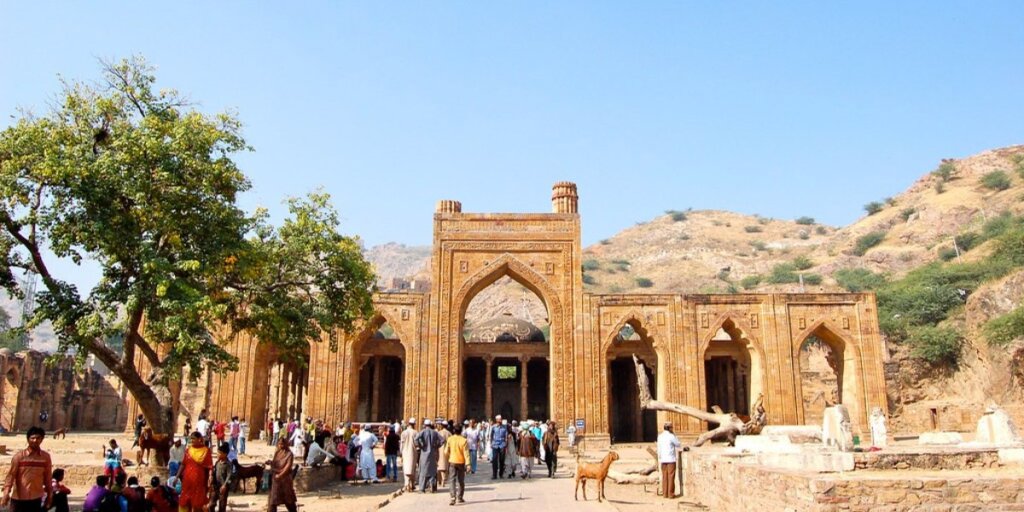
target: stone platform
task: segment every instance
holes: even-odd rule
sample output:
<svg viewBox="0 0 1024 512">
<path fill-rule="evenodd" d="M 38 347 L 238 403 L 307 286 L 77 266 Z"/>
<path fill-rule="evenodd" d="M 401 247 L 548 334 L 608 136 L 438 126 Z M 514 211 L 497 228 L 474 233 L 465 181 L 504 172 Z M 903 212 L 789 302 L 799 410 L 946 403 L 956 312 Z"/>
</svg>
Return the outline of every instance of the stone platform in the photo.
<svg viewBox="0 0 1024 512">
<path fill-rule="evenodd" d="M 687 452 L 683 454 L 684 491 L 686 496 L 712 509 L 726 511 L 743 511 L 752 509 L 805 511 L 932 510 L 976 510 L 1024 510 L 1024 467 L 1017 465 L 1000 465 L 997 451 L 991 450 L 959 452 L 951 450 L 927 450 L 862 453 L 853 454 L 857 471 L 822 473 L 795 468 L 771 468 L 758 464 L 756 456 L 732 456 L 717 448 Z"/>
</svg>

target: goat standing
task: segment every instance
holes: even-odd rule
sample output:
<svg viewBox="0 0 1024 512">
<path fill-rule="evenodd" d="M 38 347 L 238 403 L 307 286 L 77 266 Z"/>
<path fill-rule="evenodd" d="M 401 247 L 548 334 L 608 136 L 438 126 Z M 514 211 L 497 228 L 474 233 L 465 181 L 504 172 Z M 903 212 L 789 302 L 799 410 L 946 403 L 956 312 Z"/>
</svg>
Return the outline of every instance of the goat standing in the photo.
<svg viewBox="0 0 1024 512">
<path fill-rule="evenodd" d="M 577 465 L 575 475 L 575 490 L 574 499 L 578 501 L 578 493 L 581 480 L 582 482 L 584 500 L 587 501 L 586 492 L 586 484 L 588 479 L 593 479 L 597 481 L 598 493 L 598 501 L 601 502 L 604 497 L 605 482 L 612 462 L 619 459 L 619 455 L 615 452 L 611 451 L 604 457 L 600 463 L 581 463 L 577 455 Z"/>
</svg>

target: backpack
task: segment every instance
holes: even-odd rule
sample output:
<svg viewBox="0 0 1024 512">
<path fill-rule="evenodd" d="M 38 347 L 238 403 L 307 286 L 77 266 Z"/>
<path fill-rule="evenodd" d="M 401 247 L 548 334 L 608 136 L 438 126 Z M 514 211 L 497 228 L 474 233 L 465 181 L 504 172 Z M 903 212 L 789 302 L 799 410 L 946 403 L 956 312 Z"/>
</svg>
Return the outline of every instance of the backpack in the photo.
<svg viewBox="0 0 1024 512">
<path fill-rule="evenodd" d="M 108 490 L 101 499 L 98 509 L 98 512 L 120 512 L 121 509 L 119 501 L 121 497 L 120 493 L 112 492 Z"/>
</svg>

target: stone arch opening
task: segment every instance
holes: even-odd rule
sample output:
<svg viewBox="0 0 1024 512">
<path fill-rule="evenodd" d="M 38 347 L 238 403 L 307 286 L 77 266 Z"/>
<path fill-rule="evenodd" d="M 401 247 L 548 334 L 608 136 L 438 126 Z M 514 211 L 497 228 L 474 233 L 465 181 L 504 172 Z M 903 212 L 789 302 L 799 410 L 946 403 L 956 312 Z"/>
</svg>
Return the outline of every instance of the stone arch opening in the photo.
<svg viewBox="0 0 1024 512">
<path fill-rule="evenodd" d="M 795 346 L 797 353 L 793 355 L 799 361 L 800 391 L 802 398 L 802 415 L 804 424 L 820 424 L 825 406 L 839 404 L 846 405 L 854 422 L 859 421 L 862 413 L 861 408 L 862 395 L 860 391 L 858 379 L 859 371 L 859 355 L 855 347 L 849 343 L 824 321 L 810 327 L 799 339 L 800 343 Z"/>
<path fill-rule="evenodd" d="M 392 326 L 382 317 L 377 321 L 381 323 L 366 340 L 362 343 L 357 357 L 360 363 L 358 382 L 358 397 L 355 420 L 362 422 L 390 422 L 401 421 L 404 415 L 405 368 L 406 352 L 400 336 Z"/>
<path fill-rule="evenodd" d="M 657 411 L 644 411 L 640 407 L 636 368 L 632 359 L 634 354 L 643 362 L 647 376 L 648 382 L 659 382 L 660 359 L 649 334 L 637 318 L 629 317 L 615 332 L 606 349 L 608 380 L 608 389 L 609 433 L 612 443 L 653 442 L 658 438 Z M 657 398 L 659 385 L 655 385 L 651 391 L 653 398 Z"/>
<path fill-rule="evenodd" d="M 731 319 L 725 319 L 706 343 L 703 355 L 706 406 L 709 411 L 716 405 L 726 412 L 734 412 L 741 415 L 749 415 L 751 403 L 763 392 L 764 372 L 763 355 L 754 340 Z"/>
<path fill-rule="evenodd" d="M 551 418 L 551 377 L 550 360 L 553 320 L 550 315 L 552 300 L 540 289 L 545 285 L 535 282 L 536 276 L 525 277 L 531 271 L 514 258 L 506 257 L 504 261 L 480 278 L 462 296 L 458 321 L 461 358 L 461 417 L 480 419 L 500 414 L 507 419 L 524 419 L 545 420 Z"/>
</svg>

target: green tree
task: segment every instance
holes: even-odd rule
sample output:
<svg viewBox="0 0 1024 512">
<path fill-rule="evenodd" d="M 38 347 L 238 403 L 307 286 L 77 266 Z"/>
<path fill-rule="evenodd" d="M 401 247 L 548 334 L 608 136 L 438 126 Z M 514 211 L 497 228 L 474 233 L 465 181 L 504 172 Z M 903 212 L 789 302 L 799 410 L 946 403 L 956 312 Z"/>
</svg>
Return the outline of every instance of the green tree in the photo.
<svg viewBox="0 0 1024 512">
<path fill-rule="evenodd" d="M 884 204 L 875 200 L 864 205 L 864 209 L 869 216 L 875 214 L 879 212 L 884 208 Z"/>
<path fill-rule="evenodd" d="M 337 217 L 323 193 L 290 202 L 291 217 L 279 230 L 268 225 L 265 213 L 247 217 L 236 205 L 236 197 L 250 184 L 231 156 L 249 149 L 241 135 L 241 123 L 231 114 L 206 115 L 193 109 L 175 91 L 157 91 L 151 68 L 140 57 L 103 65 L 103 84 L 66 82 L 54 111 L 42 117 L 23 116 L 0 134 L 0 275 L 0 285 L 17 295 L 16 270 L 37 274 L 42 285 L 31 326 L 49 319 L 58 337 L 57 355 L 75 353 L 80 362 L 91 352 L 123 382 L 156 432 L 174 432 L 176 415 L 170 383 L 183 379 L 186 368 L 193 379 L 204 369 L 223 371 L 237 368 L 237 361 L 219 343 L 244 329 L 292 355 L 326 332 L 350 331 L 371 308 L 372 271 L 359 252 L 357 241 L 337 234 Z M 82 291 L 52 270 L 54 258 L 94 261 L 103 275 L 91 290 Z M 120 349 L 109 340 L 123 340 Z"/>
</svg>

